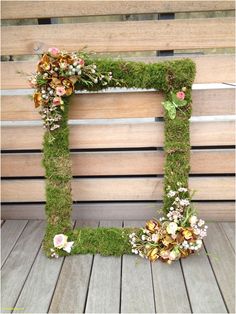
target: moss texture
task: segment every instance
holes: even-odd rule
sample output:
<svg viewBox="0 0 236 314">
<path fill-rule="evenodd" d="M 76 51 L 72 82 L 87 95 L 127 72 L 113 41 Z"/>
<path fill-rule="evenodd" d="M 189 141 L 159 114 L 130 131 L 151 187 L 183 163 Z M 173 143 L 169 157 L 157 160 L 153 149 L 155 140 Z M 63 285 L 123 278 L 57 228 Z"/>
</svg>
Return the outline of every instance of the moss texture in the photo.
<svg viewBox="0 0 236 314">
<path fill-rule="evenodd" d="M 170 99 L 172 92 L 177 92 L 186 86 L 186 98 L 188 105 L 177 111 L 176 119 L 171 120 L 166 111 L 164 116 L 165 122 L 165 142 L 164 197 L 163 212 L 167 213 L 170 206 L 170 201 L 166 196 L 167 187 L 169 186 L 175 191 L 177 187 L 177 182 L 181 182 L 184 186 L 188 186 L 188 178 L 190 167 L 189 163 L 190 153 L 189 120 L 191 116 L 191 89 L 195 76 L 195 65 L 192 60 L 186 59 L 149 64 L 138 62 L 129 62 L 121 60 L 103 59 L 93 59 L 87 56 L 86 63 L 95 63 L 100 71 L 111 71 L 114 78 L 121 82 L 119 87 L 150 89 L 155 89 L 164 94 L 166 100 Z M 68 241 L 75 241 L 71 254 L 77 254 L 98 253 L 102 255 L 119 255 L 131 253 L 131 247 L 128 240 L 128 235 L 134 229 L 122 228 L 77 228 L 73 230 L 71 219 L 72 204 L 71 187 L 71 181 L 72 177 L 69 144 L 69 129 L 68 124 L 69 98 L 64 98 L 65 106 L 61 127 L 53 132 L 54 141 L 50 132 L 45 132 L 43 147 L 44 154 L 43 163 L 46 173 L 46 202 L 47 228 L 43 244 L 46 255 L 51 256 L 50 248 L 53 248 L 53 237 L 57 234 L 61 233 L 68 234 Z M 77 90 L 99 90 L 104 89 L 104 86 L 97 85 L 90 89 L 81 82 L 77 82 L 76 87 Z M 65 251 L 59 250 L 58 255 L 68 255 Z M 118 87 L 112 84 L 106 87 Z"/>
</svg>

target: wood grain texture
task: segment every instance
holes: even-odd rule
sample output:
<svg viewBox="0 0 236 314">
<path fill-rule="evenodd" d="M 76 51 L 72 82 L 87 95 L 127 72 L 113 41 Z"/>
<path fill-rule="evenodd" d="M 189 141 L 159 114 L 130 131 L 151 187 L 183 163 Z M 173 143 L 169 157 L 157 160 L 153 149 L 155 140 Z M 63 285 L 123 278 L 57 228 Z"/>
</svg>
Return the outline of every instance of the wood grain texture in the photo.
<svg viewBox="0 0 236 314">
<path fill-rule="evenodd" d="M 184 281 L 183 275 L 179 261 L 173 264 L 169 267 L 165 264 L 159 261 L 151 264 L 153 276 L 153 280 L 154 290 L 156 309 L 156 313 L 191 313 L 191 310 L 188 298 L 186 287 Z M 171 302 L 166 301 L 171 297 Z M 175 280 L 172 279 L 175 278 Z"/>
<path fill-rule="evenodd" d="M 128 152 L 78 152 L 71 153 L 72 167 L 72 174 L 75 176 L 93 176 L 106 175 L 110 176 L 119 175 L 142 175 L 163 174 L 164 170 L 164 153 L 161 151 L 132 151 Z M 191 174 L 233 174 L 235 171 L 235 151 L 232 149 L 218 149 L 212 150 L 209 149 L 205 150 L 191 150 Z M 42 156 L 40 153 L 6 153 L 1 155 L 1 171 L 2 177 L 11 177 L 44 176 L 44 170 L 41 164 Z"/>
<path fill-rule="evenodd" d="M 84 149 L 91 148 L 109 148 L 162 147 L 163 145 L 163 122 L 153 123 L 148 123 L 119 124 L 83 125 L 76 125 L 70 126 L 70 148 Z M 191 146 L 203 146 L 234 145 L 235 142 L 234 121 L 216 121 L 211 122 L 192 122 L 190 126 L 190 130 Z M 41 149 L 44 131 L 41 126 L 7 126 L 2 128 L 2 150 L 37 149 Z M 17 135 L 17 142 L 16 139 L 16 133 Z"/>
<path fill-rule="evenodd" d="M 235 223 L 231 222 L 223 222 L 220 224 L 228 239 L 233 249 L 235 250 Z"/>
<path fill-rule="evenodd" d="M 72 219 L 94 219 L 98 220 L 103 219 L 136 219 L 145 220 L 156 216 L 158 210 L 162 209 L 162 204 L 153 202 L 133 202 L 125 203 L 127 202 L 118 203 L 112 202 L 100 203 L 92 202 L 94 203 L 78 204 L 73 205 Z M 200 217 L 208 221 L 235 221 L 235 203 L 230 201 L 226 202 L 223 201 L 219 202 L 216 201 L 212 202 L 195 202 L 192 202 Z M 19 204 L 15 205 L 5 204 L 1 206 L 3 219 L 46 219 L 44 205 L 27 204 L 21 205 Z"/>
<path fill-rule="evenodd" d="M 4 264 L 8 256 L 12 250 L 18 239 L 25 227 L 28 221 L 26 220 L 9 220 L 4 223 L 4 224 L 1 229 L 1 240 L 2 244 L 1 249 L 1 266 Z"/>
<path fill-rule="evenodd" d="M 86 254 L 88 255 L 75 255 L 65 259 L 55 291 L 52 300 L 49 311 L 49 313 L 83 313 L 85 308 L 87 292 L 88 288 L 91 269 L 92 265 L 93 257 L 94 256 Z M 84 226 L 97 227 L 99 223 L 90 219 L 90 221 L 81 221 L 76 223 L 76 227 L 86 227 Z"/>
<path fill-rule="evenodd" d="M 225 82 L 230 83 L 235 82 L 235 68 L 234 55 L 212 55 L 198 56 L 192 54 L 188 56 L 196 63 L 196 67 L 197 71 L 194 83 L 220 83 Z M 154 63 L 158 60 L 163 61 L 183 58 L 183 56 L 179 56 L 171 57 L 164 57 L 160 58 L 154 57 L 127 57 L 126 59 L 129 61 L 138 61 L 148 63 Z"/>
<path fill-rule="evenodd" d="M 77 2 L 75 1 L 71 2 L 70 7 L 66 2 L 56 1 L 45 1 L 43 5 L 36 1 L 2 1 L 2 19 L 9 19 L 35 18 L 56 17 L 82 16 L 103 15 L 126 14 L 155 13 L 186 12 L 193 11 L 197 12 L 202 11 L 227 10 L 234 10 L 234 1 L 229 1 L 172 1 L 169 3 L 165 1 L 112 1 L 112 3 L 109 1 L 81 1 Z M 54 10 L 56 6 L 57 10 Z"/>
<path fill-rule="evenodd" d="M 102 52 L 141 51 L 185 49 L 234 47 L 234 18 L 228 17 L 223 18 L 176 20 L 160 20 L 148 21 L 108 22 L 69 24 L 35 25 L 17 26 L 4 26 L 2 34 L 2 55 L 40 54 L 45 51 L 50 47 L 55 46 L 62 50 L 72 51 L 80 49 L 86 46 L 90 51 Z"/>
<path fill-rule="evenodd" d="M 84 94 L 74 95 L 71 100 L 70 106 L 69 117 L 71 119 L 103 119 L 126 118 L 146 118 L 163 116 L 163 111 L 161 103 L 163 100 L 162 94 L 155 92 L 133 92 L 131 93 L 112 93 Z M 31 99 L 27 96 L 2 96 L 2 120 L 39 120 L 40 118 L 38 111 L 34 109 Z"/>
<path fill-rule="evenodd" d="M 226 82 L 231 83 L 235 81 L 235 61 L 234 55 L 219 55 L 197 56 L 191 55 L 191 59 L 195 61 L 197 70 L 195 81 L 195 83 L 219 83 Z M 28 78 L 27 74 L 34 73 L 36 68 L 36 62 L 18 61 L 12 62 L 2 62 L 1 67 L 2 76 L 4 79 L 1 83 L 2 89 L 16 89 L 29 88 Z M 149 57 L 141 58 L 125 58 L 132 61 L 141 61 L 147 63 L 154 62 L 158 62 L 168 60 L 177 60 L 183 58 L 176 56 L 174 57 L 163 57 L 147 58 Z"/>
<path fill-rule="evenodd" d="M 105 179 L 99 178 L 97 179 L 74 179 L 72 182 L 72 195 L 74 201 L 99 201 L 134 200 L 138 201 L 145 200 L 162 200 L 163 180 L 160 178 L 108 178 Z M 233 177 L 194 177 L 189 179 L 190 189 L 198 191 L 194 196 L 194 200 L 235 200 L 235 195 L 234 190 L 235 182 Z M 45 201 L 44 179 L 34 179 L 32 180 L 2 180 L 2 202 L 28 202 Z"/>
<path fill-rule="evenodd" d="M 28 313 L 47 313 L 54 291 L 64 258 L 56 259 L 49 259 L 44 253 L 41 248 L 30 272 L 15 306 L 17 308 L 24 308 L 24 311 Z M 20 311 L 16 310 L 12 313 L 17 313 Z"/>
<path fill-rule="evenodd" d="M 235 313 L 235 253 L 223 230 L 221 225 L 213 223 L 209 225 L 207 238 L 204 241 L 212 266 L 225 301 L 228 309 L 230 313 Z"/>
<path fill-rule="evenodd" d="M 123 255 L 122 274 L 121 299 L 121 313 L 155 313 L 155 309 L 152 278 L 151 267 L 150 262 L 134 255 Z M 124 227 L 143 227 L 144 223 L 143 221 L 124 221 Z"/>
<path fill-rule="evenodd" d="M 215 278 L 214 274 L 205 251 L 203 248 L 197 256 L 197 254 L 181 261 L 187 289 L 193 313 L 228 313 L 226 308 Z"/>
<path fill-rule="evenodd" d="M 71 119 L 103 119 L 126 118 L 142 118 L 163 117 L 163 107 L 161 103 L 164 97 L 160 94 L 155 92 L 133 92 L 131 93 L 122 93 L 86 94 L 74 95 L 71 100 L 70 106 L 69 117 Z M 235 112 L 234 104 L 235 96 L 235 89 L 210 89 L 208 90 L 193 90 L 193 116 L 228 115 L 233 115 Z M 18 96 L 2 96 L 1 111 L 1 119 L 4 121 L 17 121 L 40 120 L 39 112 L 34 107 L 31 98 L 26 95 Z"/>
<path fill-rule="evenodd" d="M 85 313 L 119 313 L 120 303 L 120 295 L 121 273 L 121 257 L 108 256 L 95 255 L 94 260 L 91 276 L 87 299 Z M 122 227 L 122 221 L 101 221 L 100 224 L 101 227 Z"/>
<path fill-rule="evenodd" d="M 23 285 L 25 281 L 40 247 L 44 232 L 45 223 L 41 221 L 30 221 L 27 225 L 9 256 L 2 269 L 1 275 L 2 291 L 2 308 L 14 307 L 20 293 Z"/>
</svg>

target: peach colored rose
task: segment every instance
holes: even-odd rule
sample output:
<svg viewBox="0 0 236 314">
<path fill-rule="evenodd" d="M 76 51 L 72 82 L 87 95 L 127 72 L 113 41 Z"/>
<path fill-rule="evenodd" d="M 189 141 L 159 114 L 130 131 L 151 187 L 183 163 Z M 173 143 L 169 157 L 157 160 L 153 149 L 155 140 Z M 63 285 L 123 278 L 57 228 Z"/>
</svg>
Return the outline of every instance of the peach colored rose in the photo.
<svg viewBox="0 0 236 314">
<path fill-rule="evenodd" d="M 61 98 L 62 97 L 55 97 L 53 100 L 53 104 L 57 106 L 61 105 L 62 103 L 63 105 L 63 102 Z"/>
<path fill-rule="evenodd" d="M 176 93 L 177 98 L 180 100 L 184 100 L 185 98 L 185 93 L 182 91 L 180 91 Z"/>
<path fill-rule="evenodd" d="M 49 47 L 48 52 L 52 55 L 50 56 L 56 57 L 59 53 L 60 52 L 58 48 L 54 47 L 50 48 Z"/>
<path fill-rule="evenodd" d="M 56 87 L 56 94 L 59 96 L 63 96 L 66 92 L 65 87 L 63 86 L 60 86 Z"/>
<path fill-rule="evenodd" d="M 169 259 L 169 257 L 170 251 L 168 250 L 163 250 L 163 248 L 160 252 L 160 257 L 164 259 Z"/>
</svg>

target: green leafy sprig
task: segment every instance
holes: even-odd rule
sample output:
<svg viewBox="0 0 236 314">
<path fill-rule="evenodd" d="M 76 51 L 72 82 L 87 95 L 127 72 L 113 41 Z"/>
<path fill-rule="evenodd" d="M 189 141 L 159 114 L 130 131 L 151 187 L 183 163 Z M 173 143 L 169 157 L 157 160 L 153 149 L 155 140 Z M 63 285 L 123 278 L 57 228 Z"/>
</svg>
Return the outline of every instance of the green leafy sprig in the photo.
<svg viewBox="0 0 236 314">
<path fill-rule="evenodd" d="M 171 120 L 175 119 L 176 115 L 176 110 L 187 105 L 187 101 L 183 99 L 179 99 L 175 93 L 171 92 L 171 100 L 167 100 L 163 102 L 162 103 L 162 104 L 167 111 L 169 116 Z"/>
</svg>

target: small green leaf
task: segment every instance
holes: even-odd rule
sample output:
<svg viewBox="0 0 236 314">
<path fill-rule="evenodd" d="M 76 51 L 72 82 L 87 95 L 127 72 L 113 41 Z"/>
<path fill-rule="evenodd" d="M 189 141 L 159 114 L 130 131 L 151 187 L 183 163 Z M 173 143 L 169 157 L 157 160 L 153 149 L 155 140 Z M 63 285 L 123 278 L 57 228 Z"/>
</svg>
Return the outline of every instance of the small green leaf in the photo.
<svg viewBox="0 0 236 314">
<path fill-rule="evenodd" d="M 187 105 L 187 101 L 186 100 L 182 100 L 178 105 L 178 107 L 182 107 Z"/>
<path fill-rule="evenodd" d="M 176 108 L 173 106 L 168 112 L 168 114 L 171 120 L 172 119 L 173 120 L 176 116 Z"/>
<path fill-rule="evenodd" d="M 163 105 L 166 110 L 169 110 L 174 107 L 172 103 L 170 101 L 169 101 L 162 102 Z"/>
</svg>

